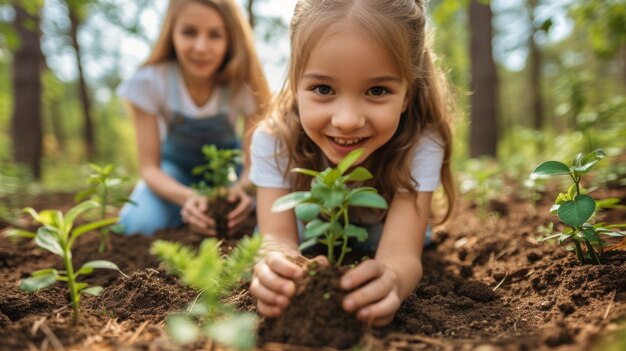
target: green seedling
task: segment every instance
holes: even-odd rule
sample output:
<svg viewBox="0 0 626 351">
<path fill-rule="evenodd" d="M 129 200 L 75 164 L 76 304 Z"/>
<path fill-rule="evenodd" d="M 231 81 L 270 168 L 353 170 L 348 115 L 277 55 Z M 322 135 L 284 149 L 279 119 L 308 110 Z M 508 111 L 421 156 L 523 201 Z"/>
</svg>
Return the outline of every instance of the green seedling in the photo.
<svg viewBox="0 0 626 351">
<path fill-rule="evenodd" d="M 115 165 L 109 163 L 103 167 L 95 164 L 88 164 L 92 171 L 87 178 L 88 188 L 77 193 L 75 197 L 75 202 L 81 202 L 88 198 L 98 203 L 100 211 L 100 220 L 106 219 L 107 214 L 107 210 L 113 209 L 118 210 L 124 203 L 130 203 L 135 204 L 128 197 L 120 195 L 121 193 L 116 191 L 127 178 L 114 177 Z M 103 253 L 105 249 L 110 246 L 109 235 L 112 226 L 100 227 L 100 241 L 98 251 Z"/>
<path fill-rule="evenodd" d="M 223 345 L 242 350 L 252 349 L 255 344 L 255 327 L 258 319 L 252 314 L 236 312 L 234 308 L 220 301 L 242 283 L 250 280 L 253 266 L 262 243 L 261 236 L 244 237 L 226 258 L 220 254 L 220 242 L 213 238 L 203 240 L 196 252 L 190 248 L 174 242 L 156 241 L 150 251 L 164 261 L 170 273 L 178 276 L 184 284 L 199 292 L 198 302 L 193 304 L 186 312 L 172 315 L 167 320 L 167 328 L 172 338 L 181 343 L 193 342 L 201 336 L 206 336 Z"/>
<path fill-rule="evenodd" d="M 328 249 L 327 257 L 331 265 L 341 266 L 344 256 L 352 250 L 348 246 L 348 238 L 355 238 L 359 241 L 365 241 L 368 235 L 366 229 L 350 224 L 348 211 L 350 206 L 383 209 L 387 209 L 388 205 L 384 198 L 378 194 L 375 188 L 369 187 L 362 187 L 350 188 L 347 183 L 369 180 L 374 176 L 364 167 L 357 167 L 349 173 L 345 174 L 363 153 L 364 149 L 358 149 L 351 152 L 334 168 L 328 168 L 322 172 L 306 169 L 296 168 L 291 171 L 308 175 L 314 177 L 310 191 L 300 191 L 291 193 L 277 199 L 273 204 L 272 211 L 277 212 L 294 209 L 297 218 L 307 223 L 304 235 L 305 241 L 301 244 L 300 249 L 304 249 L 319 243 L 326 245 Z M 339 258 L 335 260 L 334 249 L 339 245 L 341 250 Z"/>
<path fill-rule="evenodd" d="M 602 223 L 592 224 L 588 222 L 592 217 L 599 206 L 606 207 L 606 201 L 596 201 L 584 191 L 581 185 L 581 177 L 591 171 L 592 167 L 606 155 L 602 148 L 585 155 L 577 154 L 570 166 L 558 161 L 547 161 L 537 166 L 531 174 L 531 177 L 569 175 L 573 182 L 566 193 L 560 193 L 549 211 L 557 214 L 560 221 L 567 227 L 563 232 L 547 237 L 542 240 L 557 238 L 560 245 L 567 240 L 573 241 L 577 257 L 580 263 L 600 264 L 600 257 L 604 247 L 609 246 L 602 238 L 607 236 L 620 237 L 624 236 L 622 232 L 611 230 L 615 228 L 625 227 L 626 224 L 605 225 Z M 586 248 L 586 252 L 583 251 L 583 244 Z"/>
<path fill-rule="evenodd" d="M 242 163 L 242 154 L 240 150 L 234 149 L 219 149 L 214 145 L 206 145 L 201 149 L 209 163 L 192 168 L 192 175 L 202 175 L 205 180 L 196 185 L 195 187 L 201 195 L 206 196 L 209 204 L 209 214 L 216 220 L 216 230 L 219 236 L 225 236 L 228 230 L 227 214 L 217 210 L 214 205 L 218 203 L 226 203 L 229 193 L 228 188 L 237 180 L 236 167 Z"/>
<path fill-rule="evenodd" d="M 65 215 L 59 210 L 45 210 L 38 212 L 31 208 L 26 208 L 22 211 L 29 213 L 36 222 L 41 224 L 36 233 L 18 229 L 9 230 L 6 235 L 14 240 L 22 238 L 33 239 L 38 246 L 56 255 L 62 257 L 65 269 L 61 271 L 51 268 L 39 270 L 32 273 L 30 278 L 23 279 L 20 284 L 21 289 L 28 292 L 34 292 L 49 287 L 57 281 L 66 282 L 70 293 L 74 323 L 78 318 L 79 312 L 78 308 L 81 294 L 86 294 L 98 296 L 104 288 L 97 286 L 89 287 L 87 283 L 76 281 L 79 276 L 92 273 L 94 269 L 113 269 L 121 272 L 116 264 L 103 260 L 96 260 L 88 262 L 75 271 L 72 261 L 72 247 L 77 238 L 88 232 L 110 225 L 118 221 L 117 217 L 104 219 L 74 227 L 77 219 L 87 211 L 101 206 L 96 201 L 86 201 L 73 207 Z"/>
</svg>

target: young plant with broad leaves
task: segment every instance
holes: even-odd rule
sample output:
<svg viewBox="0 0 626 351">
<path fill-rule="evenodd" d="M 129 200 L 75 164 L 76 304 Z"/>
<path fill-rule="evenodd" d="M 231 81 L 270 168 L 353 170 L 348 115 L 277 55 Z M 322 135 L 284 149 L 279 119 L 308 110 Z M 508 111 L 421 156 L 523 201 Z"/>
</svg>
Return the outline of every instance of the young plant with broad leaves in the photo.
<svg viewBox="0 0 626 351">
<path fill-rule="evenodd" d="M 227 213 L 235 206 L 227 203 L 229 193 L 228 189 L 237 179 L 236 169 L 242 162 L 242 154 L 240 150 L 234 149 L 219 149 L 214 145 L 206 145 L 201 149 L 209 163 L 194 167 L 192 171 L 192 175 L 202 175 L 204 180 L 194 186 L 200 194 L 207 197 L 209 207 L 208 214 L 215 219 L 218 236 L 225 237 L 228 230 L 228 226 Z"/>
<path fill-rule="evenodd" d="M 351 249 L 348 245 L 348 239 L 355 238 L 361 242 L 366 240 L 368 235 L 366 230 L 349 222 L 349 207 L 363 207 L 381 209 L 387 209 L 388 205 L 384 198 L 378 194 L 376 189 L 372 187 L 350 187 L 348 183 L 366 181 L 374 176 L 365 168 L 360 166 L 355 168 L 347 174 L 346 173 L 363 153 L 363 148 L 351 151 L 335 168 L 328 168 L 322 172 L 306 169 L 296 168 L 291 171 L 313 176 L 311 190 L 294 192 L 281 197 L 275 201 L 272 208 L 272 212 L 279 212 L 295 208 L 295 216 L 306 223 L 304 236 L 305 240 L 300 246 L 301 250 L 320 242 L 327 247 L 327 257 L 330 263 L 340 267 L 345 256 Z M 334 248 L 340 246 L 339 258 L 335 259 Z"/>
<path fill-rule="evenodd" d="M 167 318 L 167 327 L 171 336 L 180 343 L 187 343 L 195 341 L 201 336 L 205 336 L 220 344 L 240 350 L 249 350 L 255 346 L 255 329 L 257 322 L 256 315 L 237 312 L 232 306 L 222 303 L 223 299 L 244 282 L 250 280 L 252 272 L 262 241 L 259 235 L 244 237 L 227 256 L 222 256 L 220 249 L 220 242 L 213 238 L 203 240 L 197 251 L 175 242 L 157 241 L 151 246 L 151 252 L 159 257 L 167 266 L 168 272 L 179 277 L 183 283 L 199 292 L 198 302 L 194 303 L 186 312 L 172 315 Z"/>
<path fill-rule="evenodd" d="M 581 184 L 581 177 L 591 171 L 592 167 L 607 155 L 601 148 L 585 155 L 579 153 L 574 159 L 571 166 L 558 161 L 545 161 L 533 170 L 530 177 L 541 177 L 548 176 L 569 175 L 573 182 L 566 193 L 560 193 L 549 211 L 557 214 L 560 220 L 566 227 L 564 231 L 544 239 L 558 238 L 559 245 L 569 240 L 573 242 L 577 257 L 581 264 L 601 264 L 600 258 L 605 247 L 610 245 L 602 237 L 624 237 L 623 233 L 612 229 L 625 227 L 626 224 L 620 224 L 606 225 L 602 223 L 593 224 L 589 223 L 597 208 L 604 206 L 605 204 L 614 205 L 614 201 L 601 200 L 597 201 L 587 194 Z M 584 245 L 587 250 L 582 250 Z"/>
<path fill-rule="evenodd" d="M 14 239 L 33 239 L 38 246 L 62 258 L 65 270 L 59 270 L 52 268 L 43 269 L 31 273 L 31 277 L 21 281 L 20 288 L 25 291 L 34 292 L 49 287 L 57 281 L 66 282 L 69 290 L 74 323 L 78 318 L 80 297 L 82 293 L 96 296 L 100 294 L 103 288 L 99 286 L 90 286 L 86 283 L 76 281 L 80 276 L 92 273 L 94 269 L 113 269 L 121 272 L 116 264 L 103 260 L 96 260 L 85 263 L 76 271 L 72 261 L 72 247 L 77 239 L 85 234 L 118 222 L 118 217 L 107 218 L 92 222 L 83 224 L 75 227 L 77 219 L 87 211 L 101 206 L 95 201 L 86 201 L 73 207 L 65 215 L 59 210 L 45 210 L 38 212 L 31 208 L 25 208 L 24 212 L 28 213 L 38 223 L 43 225 L 35 232 L 19 229 L 12 229 L 7 232 L 8 237 Z"/>
<path fill-rule="evenodd" d="M 100 208 L 100 219 L 102 220 L 107 217 L 108 210 L 118 210 L 124 203 L 134 203 L 119 190 L 120 186 L 128 179 L 114 176 L 115 165 L 109 164 L 102 167 L 95 164 L 88 164 L 92 171 L 88 176 L 87 180 L 88 188 L 77 193 L 75 197 L 75 202 L 81 202 L 88 198 L 98 203 Z M 98 251 L 103 252 L 106 248 L 110 246 L 109 235 L 112 226 L 100 227 L 100 234 L 101 236 Z"/>
</svg>

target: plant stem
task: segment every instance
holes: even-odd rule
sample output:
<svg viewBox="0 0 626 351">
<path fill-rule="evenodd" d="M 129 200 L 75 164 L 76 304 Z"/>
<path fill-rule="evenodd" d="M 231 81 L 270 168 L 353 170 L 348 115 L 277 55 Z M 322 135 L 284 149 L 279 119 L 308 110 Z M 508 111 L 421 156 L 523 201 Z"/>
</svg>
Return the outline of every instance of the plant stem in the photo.
<svg viewBox="0 0 626 351">
<path fill-rule="evenodd" d="M 345 234 L 349 224 L 349 221 L 347 209 L 345 209 L 341 212 L 343 212 L 344 222 L 344 235 L 342 235 L 343 240 L 342 245 L 341 253 L 336 265 L 340 267 L 347 251 L 348 239 Z"/>
<path fill-rule="evenodd" d="M 71 259 L 71 253 L 67 247 L 63 247 L 64 251 L 63 258 L 68 280 L 68 284 L 70 292 L 72 309 L 73 315 L 72 314 L 73 323 L 76 323 L 78 318 L 78 304 L 79 298 L 77 289 L 76 284 L 74 271 Z"/>
<path fill-rule="evenodd" d="M 585 242 L 588 252 L 593 264 L 601 264 L 601 263 L 591 243 L 587 240 L 585 240 Z"/>
<path fill-rule="evenodd" d="M 106 208 L 108 201 L 108 190 L 105 184 L 103 184 L 102 197 L 102 201 L 101 205 L 100 212 L 101 219 L 105 219 L 106 215 Z M 104 252 L 108 242 L 108 228 L 100 228 L 100 241 L 98 249 L 100 253 Z"/>
<path fill-rule="evenodd" d="M 575 239 L 574 238 L 574 243 L 576 251 L 577 256 L 581 265 L 585 265 L 585 261 L 584 257 L 580 243 Z"/>
</svg>

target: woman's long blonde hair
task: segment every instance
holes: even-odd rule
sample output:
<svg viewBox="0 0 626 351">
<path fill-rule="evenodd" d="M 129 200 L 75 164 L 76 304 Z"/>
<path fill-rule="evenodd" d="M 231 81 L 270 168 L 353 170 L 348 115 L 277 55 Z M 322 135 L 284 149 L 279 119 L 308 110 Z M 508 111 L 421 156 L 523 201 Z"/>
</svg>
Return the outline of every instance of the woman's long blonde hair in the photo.
<svg viewBox="0 0 626 351">
<path fill-rule="evenodd" d="M 227 85 L 231 92 L 231 98 L 236 97 L 245 83 L 249 84 L 257 104 L 257 116 L 262 116 L 271 94 L 254 46 L 252 31 L 248 23 L 244 18 L 236 3 L 232 0 L 170 0 L 169 5 L 161 29 L 160 34 L 144 66 L 155 64 L 170 60 L 177 60 L 173 42 L 173 32 L 174 24 L 181 9 L 187 4 L 194 2 L 208 6 L 217 11 L 220 15 L 226 27 L 228 42 L 224 61 L 218 71 L 212 78 L 217 85 Z"/>
<path fill-rule="evenodd" d="M 290 180 L 294 190 L 304 190 L 310 188 L 310 177 L 289 171 L 293 166 L 318 170 L 329 163 L 319 148 L 304 132 L 299 119 L 296 90 L 304 68 L 317 41 L 329 28 L 338 23 L 350 23 L 374 39 L 390 56 L 404 78 L 409 82 L 408 97 L 409 105 L 401 117 L 396 133 L 388 142 L 373 153 L 363 165 L 371 171 L 375 178 L 368 185 L 374 186 L 390 203 L 399 187 L 415 193 L 416 182 L 411 175 L 413 153 L 425 128 L 434 128 L 439 134 L 443 143 L 444 155 L 441 178 L 448 203 L 448 207 L 442 222 L 449 218 L 455 203 L 456 191 L 450 166 L 452 148 L 451 107 L 443 75 L 434 63 L 434 58 L 428 43 L 426 32 L 426 14 L 423 0 L 299 0 L 296 6 L 290 28 L 291 53 L 287 79 L 273 106 L 273 111 L 266 116 L 265 124 L 278 138 L 277 152 L 287 157 L 289 161 L 283 175 Z"/>
</svg>

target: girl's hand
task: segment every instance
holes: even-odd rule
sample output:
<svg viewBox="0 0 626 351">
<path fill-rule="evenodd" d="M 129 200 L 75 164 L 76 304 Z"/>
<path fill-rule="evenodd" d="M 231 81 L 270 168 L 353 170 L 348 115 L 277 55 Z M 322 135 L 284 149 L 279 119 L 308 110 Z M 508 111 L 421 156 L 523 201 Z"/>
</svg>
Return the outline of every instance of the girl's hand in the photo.
<svg viewBox="0 0 626 351">
<path fill-rule="evenodd" d="M 254 208 L 254 202 L 248 193 L 244 190 L 243 186 L 238 183 L 229 188 L 229 193 L 228 202 L 235 202 L 238 198 L 239 200 L 238 206 L 228 213 L 228 234 L 231 235 L 237 232 L 241 226 L 248 217 Z"/>
<path fill-rule="evenodd" d="M 195 195 L 187 199 L 187 200 L 183 205 L 181 209 L 181 218 L 184 223 L 188 223 L 193 230 L 202 234 L 209 236 L 214 236 L 217 234 L 215 228 L 215 220 L 206 214 L 208 207 L 207 199 L 205 196 Z"/>
<path fill-rule="evenodd" d="M 296 293 L 296 281 L 302 277 L 304 269 L 302 266 L 290 261 L 282 252 L 272 251 L 263 260 L 256 264 L 250 288 L 251 293 L 257 298 L 257 309 L 260 314 L 271 318 L 279 316 L 287 306 L 291 298 Z M 328 265 L 327 259 L 321 255 L 313 259 L 321 265 Z M 311 261 L 301 256 L 298 257 L 306 263 Z"/>
<path fill-rule="evenodd" d="M 355 311 L 358 319 L 369 323 L 375 326 L 382 326 L 388 324 L 393 318 L 401 303 L 401 299 L 398 292 L 399 288 L 398 278 L 394 272 L 381 262 L 376 260 L 368 260 L 363 262 L 356 267 L 347 272 L 342 278 L 340 284 L 343 289 L 348 290 L 356 289 L 347 295 L 343 301 L 343 307 L 346 311 L 351 312 Z"/>
</svg>

